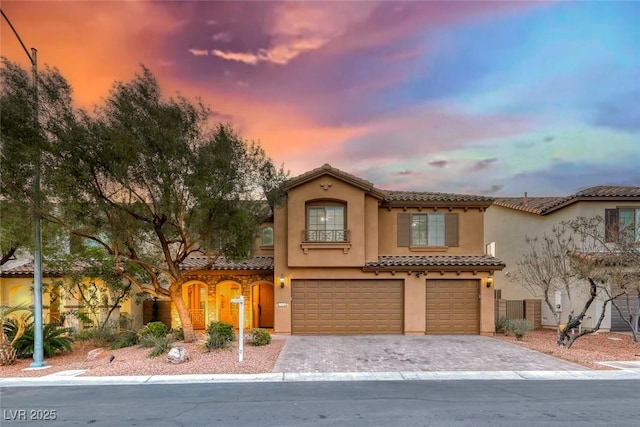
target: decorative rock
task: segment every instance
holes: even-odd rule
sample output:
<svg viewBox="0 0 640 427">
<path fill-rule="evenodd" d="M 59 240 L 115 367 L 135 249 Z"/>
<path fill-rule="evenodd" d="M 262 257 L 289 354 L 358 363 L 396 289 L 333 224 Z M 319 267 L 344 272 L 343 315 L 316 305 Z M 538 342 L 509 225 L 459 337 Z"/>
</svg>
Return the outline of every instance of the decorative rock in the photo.
<svg viewBox="0 0 640 427">
<path fill-rule="evenodd" d="M 106 354 L 102 348 L 95 348 L 97 349 L 90 350 L 87 354 L 86 362 L 87 361 L 91 361 L 96 359 L 101 358 L 106 356 Z"/>
<path fill-rule="evenodd" d="M 183 347 L 172 347 L 167 356 L 167 361 L 176 364 L 182 363 L 189 360 L 187 349 Z"/>
</svg>

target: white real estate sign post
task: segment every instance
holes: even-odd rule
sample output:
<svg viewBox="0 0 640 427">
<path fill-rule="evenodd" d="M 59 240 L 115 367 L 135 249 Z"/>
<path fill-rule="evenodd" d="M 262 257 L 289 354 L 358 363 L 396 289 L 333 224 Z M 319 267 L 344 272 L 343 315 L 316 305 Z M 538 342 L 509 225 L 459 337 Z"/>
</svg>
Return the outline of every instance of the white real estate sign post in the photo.
<svg viewBox="0 0 640 427">
<path fill-rule="evenodd" d="M 237 298 L 231 299 L 231 302 L 239 304 L 239 345 L 238 349 L 239 357 L 239 362 L 243 362 L 243 352 L 244 330 L 244 296 L 242 295 Z"/>
</svg>

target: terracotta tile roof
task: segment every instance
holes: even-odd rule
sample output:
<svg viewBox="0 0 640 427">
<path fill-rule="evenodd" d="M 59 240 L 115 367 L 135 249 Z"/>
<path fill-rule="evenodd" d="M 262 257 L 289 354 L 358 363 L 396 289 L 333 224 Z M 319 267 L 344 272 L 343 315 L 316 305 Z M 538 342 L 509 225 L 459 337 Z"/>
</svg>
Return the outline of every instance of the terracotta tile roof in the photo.
<svg viewBox="0 0 640 427">
<path fill-rule="evenodd" d="M 637 265 L 640 260 L 638 258 L 639 253 L 635 251 L 607 252 L 578 251 L 571 251 L 567 254 L 573 258 L 588 264 L 603 266 L 630 266 Z"/>
<path fill-rule="evenodd" d="M 228 260 L 224 258 L 218 258 L 210 270 L 273 270 L 273 257 L 267 256 L 257 256 L 245 260 L 237 261 Z M 5 265 L 0 273 L 0 277 L 33 277 L 34 271 L 34 266 L 32 260 L 27 262 L 8 267 Z M 188 259 L 180 265 L 180 269 L 185 270 L 202 269 L 207 263 L 209 258 L 203 257 L 196 257 Z M 44 263 L 41 270 L 44 277 L 59 277 L 63 275 L 63 271 L 48 268 Z"/>
<path fill-rule="evenodd" d="M 291 179 L 285 183 L 284 188 L 286 190 L 293 188 L 326 174 L 330 175 L 336 178 L 349 183 L 370 193 L 373 195 L 382 199 L 383 195 L 382 191 L 374 187 L 373 183 L 333 167 L 328 164 L 324 164 L 323 166 L 304 173 Z"/>
<path fill-rule="evenodd" d="M 395 191 L 389 191 L 383 190 L 385 197 L 385 201 L 390 202 L 394 202 L 398 201 L 403 202 L 479 202 L 485 202 L 489 204 L 494 200 L 493 198 L 484 196 L 459 194 L 448 193 L 428 192 Z"/>
<path fill-rule="evenodd" d="M 520 210 L 541 215 L 547 213 L 552 209 L 566 201 L 567 197 L 532 197 L 522 198 L 513 197 L 509 198 L 499 198 L 494 201 L 495 205 L 501 206 L 513 209 Z"/>
<path fill-rule="evenodd" d="M 563 197 L 517 197 L 497 198 L 494 202 L 495 205 L 523 211 L 541 215 L 545 215 L 577 202 L 580 201 L 640 201 L 640 187 L 628 186 L 596 186 L 587 188 L 569 196 Z"/>
<path fill-rule="evenodd" d="M 16 264 L 7 266 L 7 265 L 2 266 L 0 277 L 33 277 L 34 273 L 34 264 L 32 260 L 29 260 L 22 263 L 16 263 Z M 50 268 L 44 263 L 42 265 L 42 273 L 43 277 L 59 277 L 63 275 L 62 270 Z"/>
<path fill-rule="evenodd" d="M 235 261 L 227 259 L 223 257 L 218 258 L 208 270 L 274 270 L 273 256 L 256 256 L 243 260 Z M 210 259 L 206 257 L 195 257 L 186 259 L 180 266 L 180 270 L 194 270 L 203 268 L 209 263 Z"/>
<path fill-rule="evenodd" d="M 487 255 L 437 255 L 435 256 L 379 256 L 377 262 L 369 262 L 365 264 L 365 269 L 374 269 L 380 267 L 388 268 L 391 267 L 485 267 L 483 268 L 491 267 L 501 269 L 506 265 L 500 260 L 494 257 Z"/>
<path fill-rule="evenodd" d="M 640 197 L 640 187 L 628 186 L 595 186 L 580 191 L 575 194 L 576 197 L 614 197 L 619 198 Z"/>
</svg>

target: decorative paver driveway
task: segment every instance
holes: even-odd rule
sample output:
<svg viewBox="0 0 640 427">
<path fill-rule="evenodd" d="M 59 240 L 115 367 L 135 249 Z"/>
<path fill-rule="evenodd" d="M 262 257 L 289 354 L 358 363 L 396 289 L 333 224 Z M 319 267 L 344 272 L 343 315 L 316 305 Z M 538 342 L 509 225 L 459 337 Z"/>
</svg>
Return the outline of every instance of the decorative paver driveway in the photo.
<svg viewBox="0 0 640 427">
<path fill-rule="evenodd" d="M 272 372 L 373 372 L 414 371 L 566 371 L 589 370 L 588 368 L 489 337 L 475 336 L 431 336 L 361 335 L 357 336 L 293 336 L 287 337 L 286 343 Z"/>
</svg>

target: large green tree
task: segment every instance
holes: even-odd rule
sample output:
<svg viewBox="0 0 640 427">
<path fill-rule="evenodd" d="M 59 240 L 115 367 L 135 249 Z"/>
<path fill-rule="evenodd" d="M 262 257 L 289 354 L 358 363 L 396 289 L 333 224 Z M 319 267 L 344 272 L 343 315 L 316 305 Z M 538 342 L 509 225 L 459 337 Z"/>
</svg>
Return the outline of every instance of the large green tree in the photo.
<svg viewBox="0 0 640 427">
<path fill-rule="evenodd" d="M 198 101 L 194 102 L 181 96 L 163 98 L 158 82 L 146 67 L 129 82 L 116 82 L 104 103 L 91 112 L 72 109 L 70 87 L 56 70 L 47 70 L 55 76 L 41 82 L 43 92 L 53 99 L 52 106 L 41 118 L 40 151 L 42 174 L 42 215 L 45 220 L 102 249 L 112 258 L 114 271 L 142 291 L 157 296 L 168 296 L 176 306 L 187 340 L 194 339 L 192 323 L 182 293 L 184 271 L 179 267 L 186 258 L 195 254 L 208 257 L 210 265 L 220 256 L 242 258 L 250 253 L 259 221 L 270 215 L 269 205 L 261 202 L 276 189 L 286 176 L 281 169 L 277 169 L 259 145 L 243 140 L 227 125 L 213 123 L 211 110 Z M 30 189 L 16 174 L 15 168 L 27 168 L 19 163 L 2 170 L 4 197 L 17 201 L 29 201 Z M 10 143 L 2 152 L 3 162 L 15 154 L 17 146 Z M 26 72 L 5 62 L 3 72 L 10 76 Z M 13 79 L 3 78 L 5 85 Z"/>
<path fill-rule="evenodd" d="M 71 105 L 70 88 L 60 76 L 58 71 L 45 67 L 40 74 L 40 86 L 48 89 L 40 92 L 38 117 L 42 119 L 39 126 L 34 126 L 36 112 L 33 94 L 34 85 L 30 73 L 3 58 L 0 73 L 0 141 L 2 149 L 0 190 L 0 266 L 22 252 L 32 251 L 34 246 L 33 212 L 33 180 L 35 173 L 38 147 L 43 144 L 48 131 L 46 124 L 55 122 L 55 118 L 69 113 Z M 44 224 L 43 252 L 49 254 L 56 251 L 59 240 L 56 229 Z M 8 195 L 18 195 L 17 199 Z"/>
</svg>

